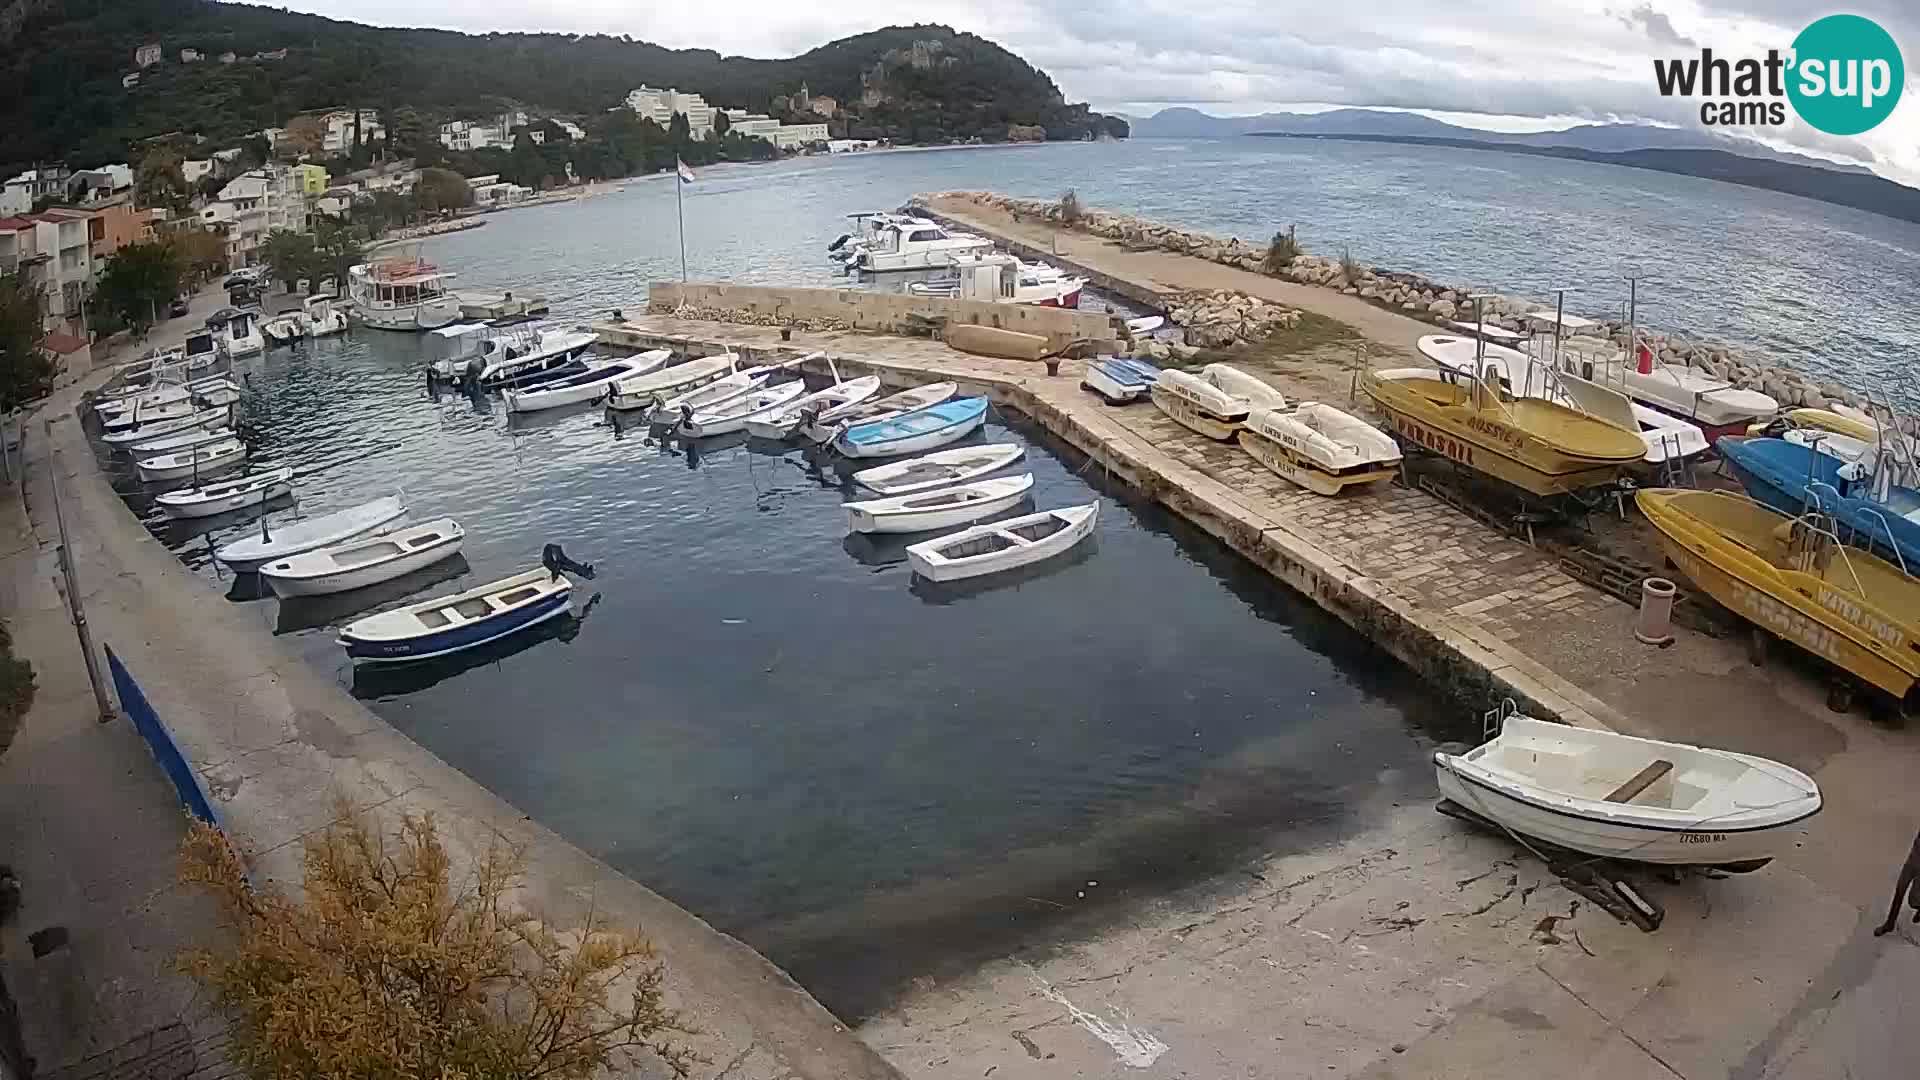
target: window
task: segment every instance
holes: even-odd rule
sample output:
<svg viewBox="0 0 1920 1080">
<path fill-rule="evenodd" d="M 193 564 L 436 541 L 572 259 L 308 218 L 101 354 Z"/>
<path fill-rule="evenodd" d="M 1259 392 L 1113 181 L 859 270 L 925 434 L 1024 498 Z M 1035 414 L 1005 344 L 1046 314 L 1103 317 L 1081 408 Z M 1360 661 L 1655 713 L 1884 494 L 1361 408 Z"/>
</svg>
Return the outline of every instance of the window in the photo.
<svg viewBox="0 0 1920 1080">
<path fill-rule="evenodd" d="M 941 234 L 939 230 L 935 229 L 921 229 L 913 232 L 908 236 L 908 240 L 913 241 L 929 241 L 941 239 Z"/>
</svg>

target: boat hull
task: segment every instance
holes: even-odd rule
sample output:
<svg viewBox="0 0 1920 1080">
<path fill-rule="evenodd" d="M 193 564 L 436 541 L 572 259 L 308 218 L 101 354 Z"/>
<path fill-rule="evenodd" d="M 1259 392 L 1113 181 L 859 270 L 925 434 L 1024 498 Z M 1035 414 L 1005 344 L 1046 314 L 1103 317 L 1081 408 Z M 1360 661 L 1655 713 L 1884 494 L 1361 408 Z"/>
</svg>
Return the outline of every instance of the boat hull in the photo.
<svg viewBox="0 0 1920 1080">
<path fill-rule="evenodd" d="M 193 462 L 155 466 L 142 462 L 136 462 L 136 473 L 142 481 L 152 483 L 186 479 L 196 476 L 212 476 L 234 468 L 243 462 L 247 455 L 244 446 L 237 446 L 231 450 Z M 199 451 L 187 451 L 193 455 Z"/>
<path fill-rule="evenodd" d="M 458 297 L 448 295 L 414 305 L 380 307 L 361 299 L 355 304 L 354 317 L 362 325 L 378 329 L 400 332 L 416 332 L 437 329 L 454 323 L 463 317 Z"/>
<path fill-rule="evenodd" d="M 403 640 L 364 640 L 342 630 L 339 640 L 352 660 L 369 663 L 395 663 L 424 660 L 480 646 L 569 613 L 570 597 L 567 592 L 561 592 L 521 608 L 445 631 Z"/>
<path fill-rule="evenodd" d="M 1017 548 L 999 551 L 989 556 L 951 560 L 932 557 L 929 552 L 937 545 L 944 545 L 966 537 L 974 529 L 909 546 L 908 560 L 913 572 L 929 581 L 944 583 L 989 575 L 1033 565 L 1065 553 L 1091 535 L 1097 523 L 1097 509 L 1040 540 Z M 1023 518 L 1001 523 L 999 527 L 1014 527 L 1033 518 Z M 989 529 L 997 526 L 980 526 L 975 529 Z"/>
<path fill-rule="evenodd" d="M 854 458 L 879 458 L 921 453 L 937 449 L 962 439 L 980 429 L 986 417 L 983 411 L 966 419 L 937 430 L 881 442 L 855 442 L 847 438 L 844 432 L 835 439 L 834 446 L 843 456 Z"/>
<path fill-rule="evenodd" d="M 1341 472 L 1328 471 L 1309 458 L 1258 432 L 1243 428 L 1235 436 L 1240 446 L 1252 458 L 1284 479 L 1321 495 L 1334 496 L 1351 487 L 1364 486 L 1393 477 L 1398 470 L 1397 464 L 1372 464 Z"/>
<path fill-rule="evenodd" d="M 293 484 L 287 480 L 271 482 L 258 488 L 221 497 L 188 503 L 158 501 L 163 514 L 171 519 L 180 520 L 209 517 L 235 510 L 261 504 L 291 493 Z"/>
<path fill-rule="evenodd" d="M 388 527 L 406 514 L 406 508 L 398 498 L 375 501 L 386 505 L 373 505 L 366 515 L 340 524 L 336 530 L 324 535 L 308 536 L 295 543 L 286 543 L 283 536 L 281 549 L 259 553 L 259 545 L 248 546 L 245 539 L 215 551 L 215 558 L 230 569 L 239 572 L 250 572 L 267 563 L 367 536 Z"/>
<path fill-rule="evenodd" d="M 1920 509 L 1920 501 L 1911 488 L 1893 488 L 1893 495 L 1904 501 L 1895 507 L 1841 492 L 1843 485 L 1838 477 L 1839 461 L 1801 445 L 1768 439 L 1729 440 L 1717 444 L 1721 458 L 1753 498 L 1788 516 L 1799 515 L 1815 504 L 1848 531 L 1847 542 L 1864 550 L 1883 554 L 1902 563 L 1908 573 L 1920 573 L 1920 521 L 1906 516 Z"/>
<path fill-rule="evenodd" d="M 622 369 L 616 373 L 603 375 L 600 380 L 551 390 L 533 389 L 522 391 L 507 390 L 504 395 L 509 413 L 528 413 L 596 401 L 606 398 L 613 382 L 630 376 L 635 373 Z"/>
<path fill-rule="evenodd" d="M 1002 493 L 961 504 L 931 509 L 888 508 L 885 504 L 914 500 L 915 496 L 846 504 L 850 532 L 879 534 L 902 534 L 955 528 L 968 525 L 1003 512 L 1020 504 L 1031 492 L 1032 482 L 1029 474 L 1022 485 L 1003 485 L 1007 490 Z"/>
<path fill-rule="evenodd" d="M 618 411 L 651 410 L 659 406 L 662 401 L 708 385 L 731 374 L 731 369 L 723 367 L 693 375 L 678 381 L 662 381 L 642 391 L 621 391 L 616 383 L 607 399 L 607 407 Z M 671 366 L 664 371 L 673 371 Z"/>
<path fill-rule="evenodd" d="M 464 534 L 456 534 L 448 537 L 445 542 L 372 565 L 349 568 L 325 575 L 292 577 L 274 574 L 272 564 L 265 564 L 260 571 L 261 578 L 269 583 L 277 597 L 305 597 L 335 594 L 382 583 L 400 577 L 459 554 L 463 545 Z"/>
<path fill-rule="evenodd" d="M 1192 402 L 1168 391 L 1156 382 L 1149 394 L 1154 405 L 1170 418 L 1205 437 L 1223 442 L 1233 440 L 1244 419 L 1244 412 L 1237 417 L 1226 417 L 1204 410 Z"/>
</svg>

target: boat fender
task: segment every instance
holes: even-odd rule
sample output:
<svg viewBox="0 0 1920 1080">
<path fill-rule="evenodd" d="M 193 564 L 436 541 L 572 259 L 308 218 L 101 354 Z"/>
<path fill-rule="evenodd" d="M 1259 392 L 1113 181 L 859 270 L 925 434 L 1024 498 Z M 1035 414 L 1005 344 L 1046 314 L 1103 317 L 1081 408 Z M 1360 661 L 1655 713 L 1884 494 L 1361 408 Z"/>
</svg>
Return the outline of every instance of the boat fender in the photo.
<svg viewBox="0 0 1920 1080">
<path fill-rule="evenodd" d="M 542 564 L 551 574 L 553 579 L 558 579 L 562 572 L 590 580 L 595 577 L 594 565 L 577 563 L 568 557 L 560 545 L 549 543 L 544 546 L 542 556 Z"/>
</svg>

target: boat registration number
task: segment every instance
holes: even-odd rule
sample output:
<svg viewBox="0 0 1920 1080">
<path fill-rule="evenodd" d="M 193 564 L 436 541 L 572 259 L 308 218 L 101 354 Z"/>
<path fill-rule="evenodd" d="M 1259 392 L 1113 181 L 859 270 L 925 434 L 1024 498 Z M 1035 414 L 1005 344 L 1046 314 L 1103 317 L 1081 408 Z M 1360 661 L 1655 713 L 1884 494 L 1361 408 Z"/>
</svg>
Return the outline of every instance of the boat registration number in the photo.
<svg viewBox="0 0 1920 1080">
<path fill-rule="evenodd" d="M 1727 834 L 1721 833 L 1682 833 L 1680 837 L 1681 844 L 1707 844 L 1723 842 L 1727 839 Z"/>
<path fill-rule="evenodd" d="M 1431 429 L 1401 416 L 1393 416 L 1394 424 L 1397 433 L 1424 448 L 1466 465 L 1474 465 L 1473 447 L 1465 441 Z"/>
</svg>

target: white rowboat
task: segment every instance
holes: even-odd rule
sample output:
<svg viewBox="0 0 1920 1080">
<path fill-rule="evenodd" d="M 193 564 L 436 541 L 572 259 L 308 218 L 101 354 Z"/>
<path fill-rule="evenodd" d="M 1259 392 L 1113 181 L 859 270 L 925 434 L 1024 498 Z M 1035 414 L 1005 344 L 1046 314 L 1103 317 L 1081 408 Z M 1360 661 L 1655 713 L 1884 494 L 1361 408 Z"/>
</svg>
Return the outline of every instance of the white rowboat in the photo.
<svg viewBox="0 0 1920 1080">
<path fill-rule="evenodd" d="M 815 443 L 831 442 L 841 429 L 848 426 L 888 419 L 947 400 L 959 390 L 956 382 L 939 382 L 905 390 L 882 398 L 874 398 L 861 402 L 854 402 L 823 412 L 811 420 L 804 420 L 798 429 L 803 438 Z"/>
<path fill-rule="evenodd" d="M 608 396 L 612 383 L 619 380 L 646 375 L 662 368 L 671 357 L 669 350 L 656 350 L 629 357 L 590 365 L 585 371 L 524 390 L 504 389 L 503 396 L 509 412 L 526 413 L 592 401 Z"/>
<path fill-rule="evenodd" d="M 908 533 L 950 528 L 967 524 L 1008 510 L 1025 498 L 1034 484 L 1031 473 L 1016 476 L 992 478 L 934 491 L 844 503 L 851 531 L 861 533 Z"/>
<path fill-rule="evenodd" d="M 282 597 L 327 595 L 386 582 L 460 553 L 465 530 L 452 518 L 444 518 L 366 538 L 305 552 L 262 565 L 258 572 L 272 587 L 275 594 Z"/>
<path fill-rule="evenodd" d="M 399 496 L 387 496 L 332 513 L 273 526 L 263 518 L 260 529 L 215 550 L 215 559 L 237 571 L 253 570 L 262 564 L 311 550 L 337 544 L 376 531 L 403 516 L 407 510 Z"/>
<path fill-rule="evenodd" d="M 1091 503 L 1014 518 L 1002 522 L 973 526 L 955 533 L 908 546 L 908 560 L 914 572 L 931 581 L 946 582 L 1020 568 L 1066 552 L 1092 533 L 1097 519 L 1098 503 Z"/>
<path fill-rule="evenodd" d="M 1751 871 L 1794 845 L 1798 825 L 1821 809 L 1819 786 L 1807 775 L 1771 760 L 1725 751 L 1544 722 L 1520 715 L 1507 716 L 1498 737 L 1464 754 L 1434 753 L 1436 776 L 1442 794 L 1465 809 L 1525 836 L 1591 855 L 1651 863 L 1712 866 Z"/>
<path fill-rule="evenodd" d="M 245 459 L 247 452 L 245 445 L 236 438 L 177 452 L 136 460 L 136 471 L 141 481 L 154 482 L 175 480 L 198 475 L 209 475 L 237 465 Z"/>
<path fill-rule="evenodd" d="M 871 398 L 881 388 L 878 376 L 872 375 L 833 385 L 802 397 L 766 415 L 748 420 L 747 429 L 752 436 L 767 439 L 786 439 L 798 430 L 810 411 L 822 415 L 843 407 L 857 404 Z"/>
<path fill-rule="evenodd" d="M 131 444 L 149 441 L 159 436 L 195 429 L 226 425 L 230 423 L 231 407 L 221 407 L 198 411 L 187 415 L 165 420 L 144 420 L 136 426 L 103 435 L 102 442 L 120 449 Z"/>
<path fill-rule="evenodd" d="M 685 410 L 676 430 L 682 438 L 701 438 L 742 431 L 753 418 L 770 414 L 795 401 L 805 393 L 805 383 L 795 380 L 778 386 L 766 387 L 743 394 L 701 411 Z"/>
<path fill-rule="evenodd" d="M 248 474 L 215 484 L 207 484 L 185 490 L 164 493 L 155 498 L 155 502 L 167 517 L 173 519 L 202 518 L 267 502 L 291 492 L 293 473 L 292 467 L 282 467 Z"/>
<path fill-rule="evenodd" d="M 697 388 L 660 401 L 647 417 L 652 423 L 669 425 L 678 423 L 688 410 L 698 411 L 709 410 L 759 389 L 768 381 L 769 376 L 748 371 L 736 371 L 723 377 L 704 383 Z"/>
<path fill-rule="evenodd" d="M 160 437 L 147 442 L 132 444 L 128 449 L 135 455 L 147 456 L 174 452 L 237 438 L 236 433 L 230 428 L 222 426 L 208 429 L 195 429 L 175 435 Z"/>
<path fill-rule="evenodd" d="M 855 483 L 884 495 L 897 496 L 974 480 L 1012 464 L 1023 456 L 1024 448 L 1016 444 L 996 443 L 948 449 L 863 470 L 851 474 Z"/>
<path fill-rule="evenodd" d="M 618 410 L 650 409 L 658 405 L 662 398 L 674 396 L 724 377 L 736 369 L 739 358 L 735 354 L 728 353 L 670 365 L 649 374 L 625 379 L 612 385 L 607 407 Z"/>
</svg>

